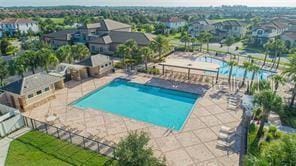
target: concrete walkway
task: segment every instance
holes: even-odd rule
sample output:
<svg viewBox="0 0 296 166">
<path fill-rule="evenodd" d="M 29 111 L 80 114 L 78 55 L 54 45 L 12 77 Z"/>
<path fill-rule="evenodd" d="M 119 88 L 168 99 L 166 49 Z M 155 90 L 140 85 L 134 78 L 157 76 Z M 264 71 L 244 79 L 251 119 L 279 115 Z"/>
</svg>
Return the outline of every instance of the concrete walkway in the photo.
<svg viewBox="0 0 296 166">
<path fill-rule="evenodd" d="M 31 130 L 30 128 L 21 128 L 21 129 L 16 131 L 0 140 L 0 166 L 4 166 L 5 164 L 6 159 L 8 152 L 10 144 L 13 140 L 23 135 Z"/>
</svg>

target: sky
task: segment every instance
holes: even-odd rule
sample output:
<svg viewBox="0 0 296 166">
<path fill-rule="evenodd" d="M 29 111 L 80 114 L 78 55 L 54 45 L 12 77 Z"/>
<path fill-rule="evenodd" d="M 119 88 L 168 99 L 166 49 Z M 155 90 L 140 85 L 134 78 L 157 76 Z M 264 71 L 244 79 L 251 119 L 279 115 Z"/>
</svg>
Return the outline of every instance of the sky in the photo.
<svg viewBox="0 0 296 166">
<path fill-rule="evenodd" d="M 161 6 L 176 7 L 182 6 L 186 7 L 191 6 L 191 7 L 198 6 L 210 6 L 233 5 L 237 5 L 258 6 L 262 6 L 267 7 L 265 6 L 280 7 L 296 7 L 296 0 L 0 0 L 0 6 L 6 6 L 4 7 L 11 6 L 47 6 L 70 5 L 93 6 Z"/>
</svg>

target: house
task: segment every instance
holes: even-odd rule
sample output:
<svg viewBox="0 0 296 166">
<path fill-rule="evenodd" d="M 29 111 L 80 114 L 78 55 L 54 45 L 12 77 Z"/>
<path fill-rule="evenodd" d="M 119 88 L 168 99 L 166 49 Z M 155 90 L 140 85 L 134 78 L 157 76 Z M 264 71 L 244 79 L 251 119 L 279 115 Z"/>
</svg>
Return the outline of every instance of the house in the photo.
<svg viewBox="0 0 296 166">
<path fill-rule="evenodd" d="M 135 40 L 140 47 L 143 46 L 148 46 L 151 42 L 153 40 L 154 36 L 150 34 L 138 32 L 133 32 L 115 31 L 111 31 L 111 32 L 104 36 L 95 38 L 92 40 L 88 41 L 89 48 L 92 53 L 101 53 L 109 55 L 109 54 L 113 54 L 116 49 L 118 45 L 122 44 L 131 39 Z"/>
<path fill-rule="evenodd" d="M 0 38 L 4 37 L 3 36 L 3 30 L 0 26 Z"/>
<path fill-rule="evenodd" d="M 239 21 L 235 20 L 226 20 L 228 21 L 218 22 L 213 24 L 213 25 L 215 29 L 215 35 L 214 35 L 218 40 L 225 39 L 227 37 L 231 36 L 240 38 L 245 36 L 245 35 L 247 31 L 247 26 L 243 23 Z"/>
<path fill-rule="evenodd" d="M 27 33 L 30 31 L 35 32 L 35 33 L 39 31 L 38 23 L 37 22 L 32 20 L 33 19 L 23 18 L 8 18 L 1 21 L 0 22 L 0 29 L 2 29 L 2 31 L 8 33 L 9 35 L 13 35 L 17 32 L 23 33 Z"/>
<path fill-rule="evenodd" d="M 296 47 L 296 31 L 288 31 L 284 32 L 283 34 L 281 34 L 280 38 L 285 41 L 286 46 L 289 48 Z"/>
<path fill-rule="evenodd" d="M 186 21 L 178 17 L 171 17 L 169 18 L 168 18 L 160 20 L 160 22 L 164 24 L 169 30 L 175 30 L 180 28 L 186 25 Z"/>
<path fill-rule="evenodd" d="M 63 77 L 61 77 L 45 73 L 38 73 L 23 78 L 19 80 L 6 85 L 1 88 L 4 92 L 7 100 L 7 104 L 22 111 L 27 111 L 25 110 L 31 109 L 53 98 L 55 98 L 55 90 L 64 88 L 64 86 Z"/>
<path fill-rule="evenodd" d="M 260 24 L 259 26 L 255 27 L 252 31 L 252 39 L 253 43 L 255 43 L 259 45 L 262 45 L 268 41 L 268 40 L 273 39 L 278 36 L 279 36 L 284 32 L 288 30 L 288 24 L 282 22 L 276 21 L 271 21 L 269 22 Z"/>
<path fill-rule="evenodd" d="M 206 19 L 201 19 L 203 20 L 195 20 L 190 23 L 188 27 L 188 33 L 191 37 L 195 37 L 199 36 L 200 33 L 204 31 L 210 31 L 214 30 L 214 25 L 213 27 L 214 22 Z"/>
<path fill-rule="evenodd" d="M 43 40 L 50 44 L 55 48 L 57 48 L 63 45 L 70 44 L 82 43 L 87 45 L 92 53 L 103 53 L 108 55 L 113 54 L 119 44 L 122 44 L 131 39 L 136 41 L 140 46 L 148 46 L 153 39 L 152 35 L 147 34 L 139 32 L 131 32 L 131 26 L 126 24 L 111 20 L 106 19 L 97 23 L 87 24 L 83 26 L 76 29 L 64 30 L 43 35 Z"/>
<path fill-rule="evenodd" d="M 98 55 L 93 55 L 83 60 L 78 63 L 79 65 L 86 66 L 88 71 L 89 76 L 96 77 L 100 77 L 107 74 L 112 71 L 113 67 L 113 63 L 109 56 L 104 55 L 100 54 L 96 54 Z"/>
</svg>

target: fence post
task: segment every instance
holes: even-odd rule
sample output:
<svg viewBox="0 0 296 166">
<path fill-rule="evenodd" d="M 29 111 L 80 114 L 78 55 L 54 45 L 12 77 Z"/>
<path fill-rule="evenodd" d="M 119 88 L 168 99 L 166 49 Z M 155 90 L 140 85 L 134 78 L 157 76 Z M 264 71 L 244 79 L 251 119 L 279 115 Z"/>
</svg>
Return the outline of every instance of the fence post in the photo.
<svg viewBox="0 0 296 166">
<path fill-rule="evenodd" d="M 83 145 L 85 149 L 85 142 L 84 139 L 85 140 L 83 135 L 82 137 L 83 139 Z"/>
<path fill-rule="evenodd" d="M 45 123 L 46 132 L 48 135 L 48 125 L 49 124 Z"/>
<path fill-rule="evenodd" d="M 33 121 L 30 117 L 31 124 L 33 129 L 35 129 L 34 126 Z"/>
<path fill-rule="evenodd" d="M 98 145 L 97 152 L 99 153 L 100 152 L 99 143 L 98 141 L 97 143 L 97 147 Z"/>
<path fill-rule="evenodd" d="M 58 138 L 60 139 L 59 132 L 58 126 L 57 128 L 56 126 Z"/>
<path fill-rule="evenodd" d="M 71 132 L 69 132 L 70 141 L 72 144 L 72 139 Z"/>
</svg>

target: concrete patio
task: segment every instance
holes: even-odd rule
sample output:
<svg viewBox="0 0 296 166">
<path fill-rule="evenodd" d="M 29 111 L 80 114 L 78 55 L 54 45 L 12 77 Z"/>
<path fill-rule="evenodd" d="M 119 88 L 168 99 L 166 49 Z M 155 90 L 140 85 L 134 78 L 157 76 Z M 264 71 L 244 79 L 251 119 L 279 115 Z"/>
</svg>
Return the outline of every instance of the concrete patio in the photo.
<svg viewBox="0 0 296 166">
<path fill-rule="evenodd" d="M 140 130 L 147 131 L 151 138 L 150 145 L 152 146 L 156 156 L 165 156 L 168 164 L 174 166 L 197 165 L 239 165 L 240 137 L 240 129 L 238 128 L 235 144 L 230 148 L 219 147 L 217 143 L 219 131 L 222 125 L 232 127 L 237 127 L 240 125 L 242 110 L 239 108 L 230 107 L 228 103 L 228 98 L 232 92 L 225 88 L 216 86 L 209 89 L 203 85 L 195 85 L 169 81 L 149 77 L 139 74 L 129 76 L 122 73 L 116 73 L 100 78 L 90 78 L 81 82 L 75 81 L 66 82 L 66 88 L 56 91 L 56 98 L 34 109 L 24 113 L 24 115 L 40 121 L 45 121 L 45 116 L 55 113 L 60 119 L 54 123 L 58 127 L 66 126 L 77 129 L 80 135 L 86 136 L 96 136 L 96 139 L 105 140 L 115 145 L 121 138 L 126 136 L 129 131 Z M 89 109 L 85 110 L 81 110 L 70 105 L 70 103 L 113 80 L 118 77 L 123 77 L 128 78 L 135 82 L 149 84 L 174 89 L 193 92 L 194 93 L 201 93 L 206 91 L 198 101 L 194 108 L 183 129 L 179 132 L 170 132 L 165 128 L 115 115 L 101 111 Z"/>
</svg>

